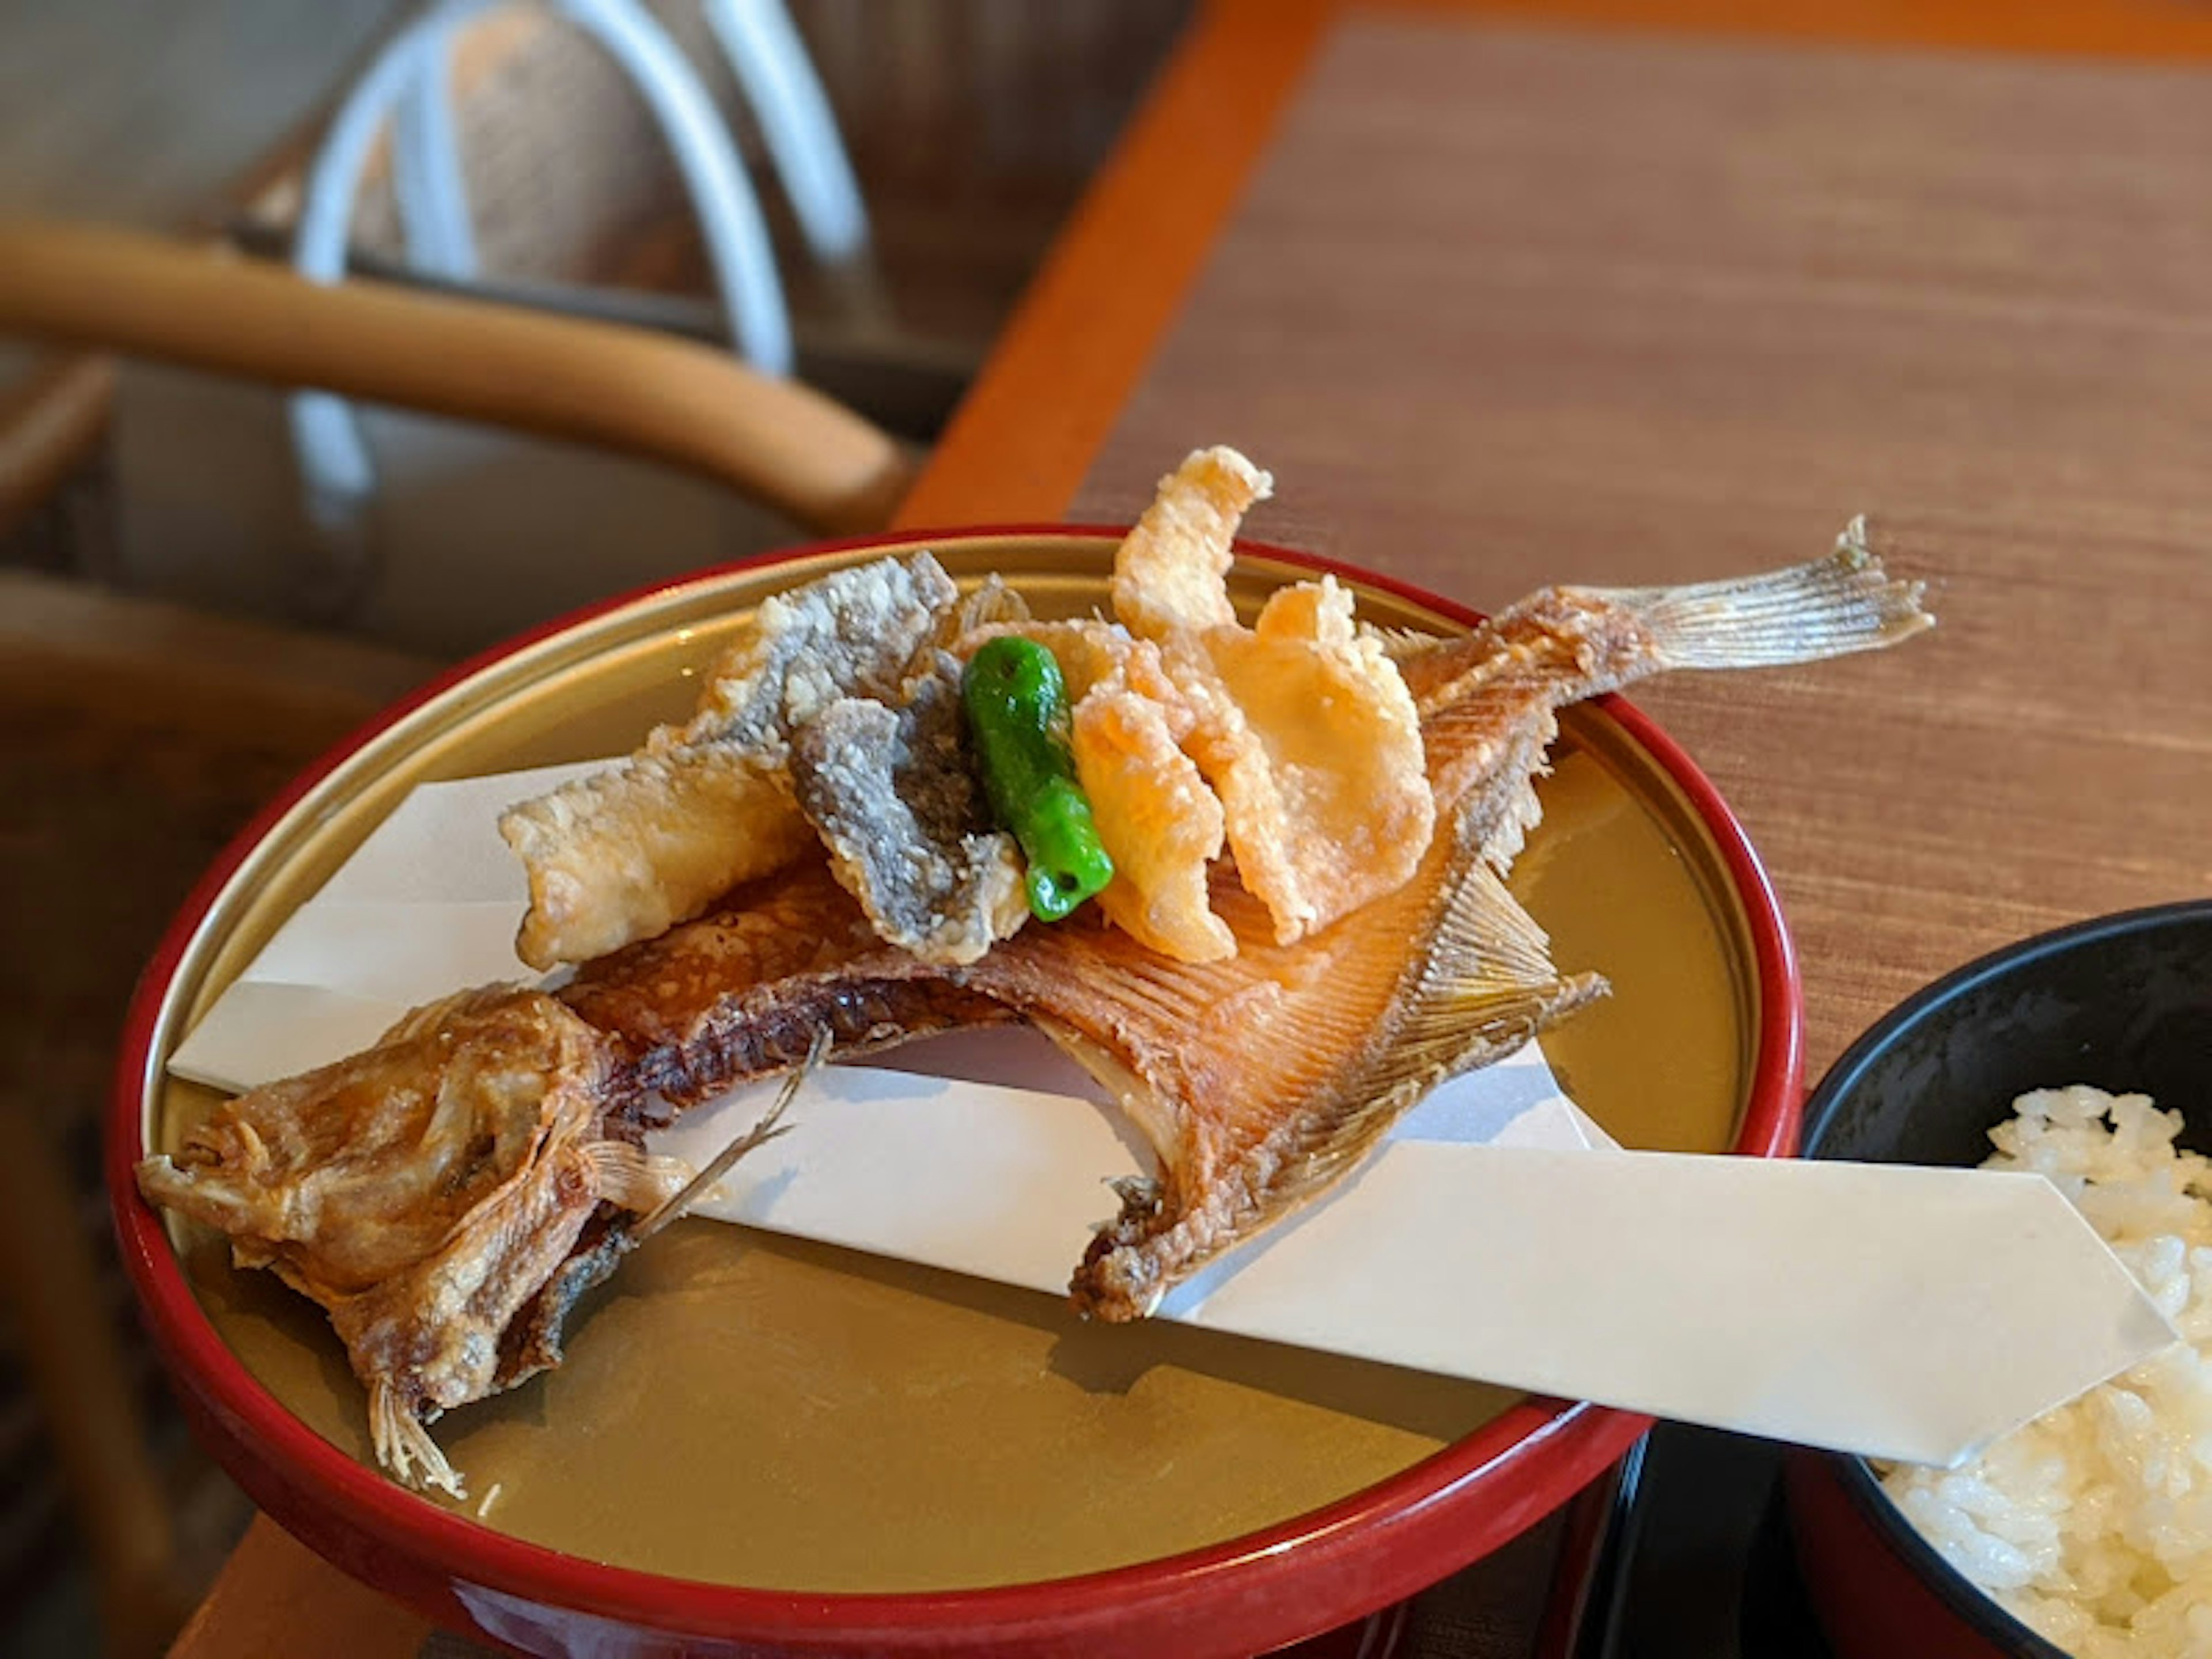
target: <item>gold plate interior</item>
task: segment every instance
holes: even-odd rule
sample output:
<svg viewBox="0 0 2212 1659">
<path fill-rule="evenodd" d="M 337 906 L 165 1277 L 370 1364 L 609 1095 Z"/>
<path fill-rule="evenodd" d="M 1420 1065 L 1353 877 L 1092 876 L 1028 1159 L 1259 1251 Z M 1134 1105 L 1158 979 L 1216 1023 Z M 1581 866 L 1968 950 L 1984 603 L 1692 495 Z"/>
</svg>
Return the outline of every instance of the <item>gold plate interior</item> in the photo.
<svg viewBox="0 0 2212 1659">
<path fill-rule="evenodd" d="M 493 1528 L 583 1557 L 697 1580 L 805 1591 L 927 1590 L 988 1586 L 1095 1571 L 1222 1540 L 1290 1519 L 1394 1474 L 1492 1419 L 1518 1397 L 1503 1390 L 1172 1326 L 1090 1327 L 1051 1297 L 708 1222 L 684 1222 L 639 1253 L 574 1325 L 567 1364 L 509 1395 L 446 1416 L 434 1432 L 472 1492 L 460 1509 Z M 1571 711 L 1514 887 L 1552 935 L 1561 967 L 1602 970 L 1615 993 L 1544 1040 L 1548 1059 L 1576 1099 L 1626 1145 L 1696 1151 L 1724 1147 L 1745 1103 L 1758 999 L 1747 920 L 1707 833 L 1674 784 L 1614 720 L 1590 708 Z M 641 600 L 509 656 L 382 732 L 285 816 L 228 884 L 179 964 L 152 1052 L 162 1057 L 276 930 L 416 783 L 625 751 L 654 723 L 688 713 L 696 676 L 768 593 L 894 547 L 742 571 Z M 319 1312 L 263 1273 L 234 1272 L 211 1234 L 174 1231 L 194 1290 L 222 1337 L 285 1407 L 336 1445 L 368 1462 L 362 1396 Z M 1103 605 L 1109 543 L 1050 535 L 971 538 L 935 549 L 956 578 L 1005 574 L 1043 615 L 1088 611 Z M 214 1097 L 158 1073 L 144 1079 L 151 1144 L 165 1147 Z M 1364 619 L 1448 632 L 1451 624 L 1405 599 L 1361 591 Z M 1247 615 L 1297 568 L 1242 559 L 1231 590 Z"/>
</svg>

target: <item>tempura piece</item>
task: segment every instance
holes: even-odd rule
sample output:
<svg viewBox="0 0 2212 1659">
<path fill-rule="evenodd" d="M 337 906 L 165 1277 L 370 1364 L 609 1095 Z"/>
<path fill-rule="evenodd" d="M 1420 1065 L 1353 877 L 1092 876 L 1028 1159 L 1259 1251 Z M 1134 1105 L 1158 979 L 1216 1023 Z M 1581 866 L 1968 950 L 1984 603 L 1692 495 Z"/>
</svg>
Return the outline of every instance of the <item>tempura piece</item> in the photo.
<svg viewBox="0 0 2212 1659">
<path fill-rule="evenodd" d="M 1222 805 L 1177 741 L 1177 732 L 1162 701 L 1135 692 L 1119 676 L 1095 685 L 1076 706 L 1072 718 L 1071 750 L 1103 843 L 1115 864 L 1115 875 L 1097 901 L 1108 918 L 1145 945 L 1184 963 L 1206 963 L 1235 955 L 1236 937 L 1211 908 L 1208 872 L 1225 845 Z"/>
<path fill-rule="evenodd" d="M 515 945 L 522 961 L 542 969 L 601 955 L 697 914 L 734 885 L 787 865 L 813 842 L 813 831 L 799 807 L 784 768 L 734 744 L 689 741 L 665 728 L 654 733 L 643 750 L 617 766 L 512 808 L 500 819 L 500 833 L 525 864 L 531 900 Z"/>
<path fill-rule="evenodd" d="M 599 1204 L 647 1212 L 680 1188 L 689 1170 L 604 1134 L 603 1121 L 619 1073 L 615 1044 L 552 998 L 533 991 L 497 988 L 463 994 L 412 1013 L 368 1053 L 233 1098 L 185 1136 L 179 1158 L 149 1158 L 136 1171 L 144 1195 L 228 1233 L 238 1266 L 267 1267 L 326 1310 L 367 1391 L 377 1459 L 403 1481 L 416 1479 L 461 1497 L 461 1481 L 422 1426 L 442 1411 L 496 1393 L 535 1368 L 501 1342 L 509 1327 L 567 1258 Z"/>
<path fill-rule="evenodd" d="M 839 698 L 796 728 L 791 761 L 800 804 L 828 848 L 837 880 L 858 899 L 878 935 L 927 961 L 950 964 L 972 962 L 1028 920 L 1023 861 L 1013 836 L 994 827 L 967 743 L 961 700 L 961 664 L 950 653 L 936 652 L 927 670 L 903 687 L 898 708 L 864 698 Z"/>
<path fill-rule="evenodd" d="M 1116 617 L 1138 636 L 1161 641 L 1237 623 L 1225 586 L 1236 530 L 1247 510 L 1272 494 L 1272 477 L 1233 448 L 1219 446 L 1193 453 L 1173 473 L 1161 479 L 1155 497 L 1117 550 L 1110 592 Z"/>
<path fill-rule="evenodd" d="M 657 728 L 638 753 L 610 769 L 509 810 L 500 830 L 525 863 L 532 899 L 516 945 L 522 960 L 538 969 L 590 959 L 701 913 L 735 885 L 779 869 L 805 851 L 814 837 L 793 789 L 789 764 L 793 734 L 840 699 L 860 698 L 896 708 L 919 660 L 978 626 L 1026 613 L 1018 599 L 994 580 L 963 604 L 956 586 L 930 554 L 854 566 L 763 602 L 750 627 L 711 671 L 696 714 L 683 726 Z"/>
<path fill-rule="evenodd" d="M 1202 718 L 1186 744 L 1221 795 L 1230 845 L 1244 886 L 1268 907 L 1278 943 L 1291 944 L 1406 882 L 1427 849 L 1436 821 L 1418 715 L 1399 672 L 1376 643 L 1357 634 L 1351 594 L 1327 576 L 1271 595 L 1252 630 L 1218 627 L 1203 635 L 1204 667 L 1212 671 L 1206 694 L 1196 699 Z M 1194 663 L 1189 678 L 1205 680 L 1204 669 Z"/>
<path fill-rule="evenodd" d="M 1218 799 L 1228 845 L 1245 886 L 1268 906 L 1278 942 L 1290 944 L 1407 881 L 1427 848 L 1434 822 L 1414 706 L 1389 653 L 1354 627 L 1351 595 L 1328 577 L 1276 592 L 1251 630 L 1238 623 L 1225 583 L 1243 511 L 1268 492 L 1269 478 L 1235 451 L 1219 447 L 1195 453 L 1161 483 L 1155 500 L 1117 552 L 1112 589 L 1116 617 L 1134 634 L 1158 644 L 1167 675 L 1192 717 L 1176 736 Z M 1206 960 L 1163 945 L 1185 960 Z"/>
</svg>

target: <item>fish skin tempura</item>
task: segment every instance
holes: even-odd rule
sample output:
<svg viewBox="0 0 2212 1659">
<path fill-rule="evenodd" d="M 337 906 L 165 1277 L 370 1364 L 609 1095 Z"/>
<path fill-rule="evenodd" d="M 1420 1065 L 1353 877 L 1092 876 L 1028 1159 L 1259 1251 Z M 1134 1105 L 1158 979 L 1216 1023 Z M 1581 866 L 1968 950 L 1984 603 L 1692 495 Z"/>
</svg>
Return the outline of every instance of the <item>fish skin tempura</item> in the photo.
<svg viewBox="0 0 2212 1659">
<path fill-rule="evenodd" d="M 815 846 L 817 827 L 803 809 L 798 789 L 823 773 L 807 737 L 818 726 L 847 726 L 872 712 L 898 726 L 952 639 L 1027 610 L 1002 584 L 989 582 L 965 599 L 933 557 L 926 553 L 851 568 L 763 602 L 751 627 L 709 672 L 697 711 L 687 723 L 654 730 L 639 752 L 614 767 L 508 810 L 499 828 L 526 867 L 531 902 L 515 945 L 521 960 L 539 969 L 592 959 L 702 913 L 737 884 L 787 866 Z M 987 845 L 962 846 L 966 823 L 930 823 L 949 868 L 938 883 L 981 906 L 988 918 L 938 918 L 934 929 L 956 941 L 993 933 L 991 866 L 1002 854 Z M 877 867 L 848 855 L 844 866 L 864 902 L 875 902 Z"/>
</svg>

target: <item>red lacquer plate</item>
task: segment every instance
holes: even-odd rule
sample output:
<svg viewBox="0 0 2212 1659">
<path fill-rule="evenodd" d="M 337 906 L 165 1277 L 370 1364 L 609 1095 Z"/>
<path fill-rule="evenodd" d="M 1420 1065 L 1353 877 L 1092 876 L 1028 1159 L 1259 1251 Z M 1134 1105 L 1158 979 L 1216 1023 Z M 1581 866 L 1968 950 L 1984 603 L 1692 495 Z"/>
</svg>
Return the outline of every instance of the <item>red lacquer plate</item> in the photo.
<svg viewBox="0 0 2212 1659">
<path fill-rule="evenodd" d="M 773 1352 L 736 1347 L 731 1373 L 696 1377 L 695 1328 L 650 1322 L 668 1297 L 641 1253 L 636 1285 L 581 1324 L 562 1372 L 445 1419 L 435 1432 L 462 1466 L 515 1486 L 489 1515 L 399 1489 L 360 1457 L 359 1403 L 316 1311 L 168 1224 L 137 1196 L 132 1166 L 196 1101 L 162 1069 L 177 1041 L 279 925 L 416 782 L 620 751 L 690 702 L 684 675 L 711 659 L 760 598 L 844 564 L 927 546 L 960 579 L 1000 570 L 1046 615 L 1097 607 L 1118 529 L 1018 526 L 813 545 L 614 600 L 483 654 L 392 709 L 303 774 L 227 851 L 185 905 L 144 974 L 125 1034 L 108 1141 L 108 1176 L 125 1263 L 179 1394 L 209 1447 L 272 1517 L 339 1566 L 446 1624 L 530 1652 L 1254 1654 L 1347 1624 L 1443 1578 L 1554 1512 L 1615 1462 L 1648 1425 L 1638 1416 L 1364 1367 L 1321 1371 L 1256 1344 L 1210 1348 L 1188 1333 L 1073 1327 L 1052 1304 L 699 1224 L 689 1251 L 727 1253 L 744 1307 L 795 1310 Z M 1546 1039 L 1547 1054 L 1579 1102 L 1626 1143 L 1790 1156 L 1797 1133 L 1802 1003 L 1791 947 L 1771 889 L 1736 819 L 1687 757 L 1628 702 L 1610 696 L 1569 712 L 1540 827 L 1514 878 L 1565 966 L 1605 970 L 1616 994 Z M 1275 586 L 1326 569 L 1355 589 L 1366 619 L 1448 632 L 1478 620 L 1451 602 L 1345 567 L 1246 543 L 1231 586 L 1248 611 Z M 751 1409 L 797 1365 L 830 1426 Z M 618 1446 L 575 1413 L 638 1395 L 643 1366 L 655 1391 Z M 690 1411 L 693 1437 L 661 1443 L 654 1421 Z M 839 1421 L 855 1372 L 873 1404 Z M 836 1306 L 848 1321 L 826 1348 L 817 1328 Z M 1173 1486 L 1177 1462 L 1207 1477 Z"/>
</svg>

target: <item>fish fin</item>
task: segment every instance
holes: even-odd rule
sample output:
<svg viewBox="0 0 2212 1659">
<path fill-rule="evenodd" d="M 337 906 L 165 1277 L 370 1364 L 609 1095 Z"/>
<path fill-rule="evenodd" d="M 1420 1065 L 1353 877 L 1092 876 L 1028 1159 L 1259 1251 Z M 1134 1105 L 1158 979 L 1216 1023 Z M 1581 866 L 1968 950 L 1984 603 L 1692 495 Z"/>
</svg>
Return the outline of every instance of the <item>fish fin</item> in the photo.
<svg viewBox="0 0 2212 1659">
<path fill-rule="evenodd" d="M 640 1214 L 649 1213 L 682 1189 L 691 1179 L 695 1171 L 681 1159 L 653 1155 L 623 1141 L 604 1140 L 588 1143 L 580 1150 L 591 1172 L 598 1198 L 619 1208 Z"/>
<path fill-rule="evenodd" d="M 1363 1103 L 1333 1122 L 1316 1123 L 1315 1137 L 1299 1145 L 1297 1184 L 1330 1182 L 1346 1164 L 1358 1158 L 1407 1109 L 1448 1079 L 1498 1060 L 1566 1014 L 1606 992 L 1607 983 L 1596 974 L 1561 975 L 1551 961 L 1548 939 L 1486 861 L 1476 858 L 1446 902 L 1425 961 L 1414 967 L 1411 994 L 1389 1041 L 1379 1044 L 1342 1085 L 1347 1098 Z"/>
<path fill-rule="evenodd" d="M 1747 577 L 1672 587 L 1562 590 L 1571 596 L 1616 606 L 1632 615 L 1646 631 L 1654 657 L 1650 669 L 1736 669 L 1793 664 L 1887 646 L 1935 625 L 1935 617 L 1923 607 L 1924 583 L 1890 578 L 1869 544 L 1865 519 L 1853 519 L 1828 556 L 1801 566 Z"/>
<path fill-rule="evenodd" d="M 594 1217 L 569 1255 L 553 1272 L 534 1296 L 520 1309 L 502 1337 L 492 1392 L 505 1391 L 562 1362 L 565 1325 L 585 1294 L 606 1280 L 635 1247 L 628 1224 L 622 1219 Z"/>
<path fill-rule="evenodd" d="M 1548 936 L 1486 862 L 1475 861 L 1446 901 L 1425 963 L 1416 970 L 1425 981 L 1412 1006 L 1415 1018 L 1462 1024 L 1470 1004 L 1483 1006 L 1532 993 L 1548 993 L 1565 982 L 1552 962 Z"/>
<path fill-rule="evenodd" d="M 1444 641 L 1437 634 L 1410 627 L 1377 624 L 1362 620 L 1356 624 L 1358 637 L 1373 641 L 1385 656 L 1395 663 L 1418 658 L 1436 650 Z"/>
<path fill-rule="evenodd" d="M 1476 850 L 1501 877 L 1508 872 L 1543 813 L 1536 783 L 1550 773 L 1547 753 L 1559 727 L 1550 708 L 1528 699 L 1508 722 L 1498 721 L 1489 699 L 1477 695 L 1441 711 L 1425 726 L 1434 784 L 1439 799 L 1458 801 L 1450 818 L 1460 845 Z M 1473 741 L 1462 739 L 1458 728 L 1463 722 L 1482 736 Z M 1493 742 L 1482 740 L 1502 726 L 1504 735 Z"/>
<path fill-rule="evenodd" d="M 459 1499 L 467 1496 L 462 1480 L 436 1445 L 419 1418 L 395 1388 L 383 1380 L 372 1380 L 368 1384 L 370 1429 L 377 1462 L 402 1484 L 419 1489 L 435 1487 Z"/>
<path fill-rule="evenodd" d="M 629 1231 L 633 1244 L 641 1243 L 687 1212 L 692 1204 L 708 1193 L 742 1157 L 788 1132 L 791 1126 L 780 1122 L 803 1084 L 826 1059 L 833 1045 L 833 1035 L 828 1026 L 816 1027 L 805 1060 L 787 1073 L 769 1110 L 648 1213 Z"/>
<path fill-rule="evenodd" d="M 1273 1227 L 1324 1194 L 1362 1159 L 1403 1114 L 1447 1079 L 1499 1060 L 1553 1022 L 1605 991 L 1597 975 L 1560 975 L 1552 965 L 1544 933 L 1480 856 L 1472 856 L 1464 876 L 1442 906 L 1432 946 L 1408 972 L 1401 1012 L 1330 1085 L 1330 1103 L 1285 1126 L 1244 1163 L 1253 1177 L 1224 1186 L 1228 1206 L 1212 1201 L 1170 1213 L 1156 1183 L 1121 1186 L 1122 1213 L 1092 1241 L 1070 1285 L 1075 1304 L 1087 1314 L 1120 1322 L 1151 1314 L 1168 1288 L 1212 1259 Z"/>
</svg>

